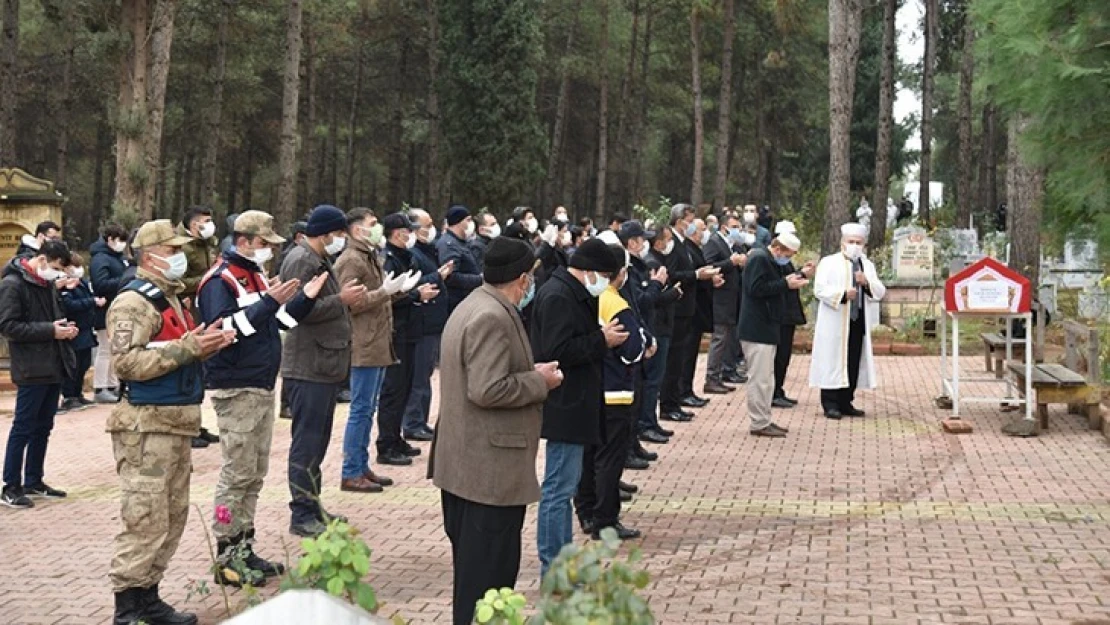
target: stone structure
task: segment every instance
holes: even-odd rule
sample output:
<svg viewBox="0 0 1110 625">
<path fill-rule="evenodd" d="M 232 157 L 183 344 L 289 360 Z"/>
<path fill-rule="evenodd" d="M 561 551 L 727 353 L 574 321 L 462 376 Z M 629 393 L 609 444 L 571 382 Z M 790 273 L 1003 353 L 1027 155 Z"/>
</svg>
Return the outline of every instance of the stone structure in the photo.
<svg viewBox="0 0 1110 625">
<path fill-rule="evenodd" d="M 908 281 L 920 283 L 931 283 L 935 276 L 935 244 L 933 240 L 924 229 L 914 226 L 907 226 L 896 230 L 893 239 L 892 264 L 896 281 Z"/>
</svg>

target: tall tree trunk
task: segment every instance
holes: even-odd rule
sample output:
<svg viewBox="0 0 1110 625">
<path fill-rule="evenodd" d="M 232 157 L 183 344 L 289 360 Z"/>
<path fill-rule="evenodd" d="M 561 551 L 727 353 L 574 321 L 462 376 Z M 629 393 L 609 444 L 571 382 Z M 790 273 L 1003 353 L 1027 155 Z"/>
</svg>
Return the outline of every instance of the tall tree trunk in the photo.
<svg viewBox="0 0 1110 625">
<path fill-rule="evenodd" d="M 921 222 L 928 225 L 930 221 L 931 202 L 930 193 L 931 172 L 933 107 L 937 46 L 939 42 L 939 0 L 924 0 L 925 8 L 925 25 L 922 96 L 921 143 L 919 215 Z"/>
<path fill-rule="evenodd" d="M 149 48 L 150 6 L 148 0 L 123 0 L 121 7 L 121 32 L 126 40 L 120 63 L 120 85 L 118 107 L 116 158 L 117 177 L 114 206 L 114 219 L 130 226 L 143 219 L 142 206 L 146 186 L 153 183 L 152 172 L 147 169 L 144 142 L 148 113 L 147 91 Z"/>
<path fill-rule="evenodd" d="M 989 215 L 994 215 L 997 208 L 997 159 L 996 155 L 997 133 L 997 112 L 990 100 L 990 92 L 989 87 L 986 95 L 987 101 L 983 107 L 981 121 L 981 141 L 979 157 L 979 181 L 978 202 Z M 995 228 L 1001 230 L 1006 224 L 993 224 Z"/>
<path fill-rule="evenodd" d="M 575 0 L 573 11 L 572 27 L 568 29 L 564 54 L 561 60 L 561 72 L 560 85 L 556 107 L 545 180 L 543 197 L 544 207 L 552 206 L 557 202 L 564 202 L 564 198 L 555 199 L 555 181 L 561 160 L 562 148 L 565 132 L 565 121 L 569 103 L 569 95 L 571 79 L 570 70 L 570 59 L 579 22 L 580 10 L 583 0 Z"/>
<path fill-rule="evenodd" d="M 238 149 L 229 159 L 229 169 L 226 181 L 226 206 L 228 215 L 237 212 L 237 200 L 239 188 L 239 179 L 240 163 L 239 156 L 242 152 Z"/>
<path fill-rule="evenodd" d="M 649 110 L 649 87 L 648 83 L 649 75 L 650 48 L 652 37 L 653 12 L 649 6 L 646 12 L 644 28 L 645 32 L 641 58 L 641 74 L 639 84 L 640 96 L 639 109 L 633 134 L 631 157 L 633 168 L 632 193 L 633 199 L 637 202 L 642 201 L 641 195 L 642 177 L 642 148 Z"/>
<path fill-rule="evenodd" d="M 616 183 L 610 186 L 616 191 L 608 194 L 616 206 L 633 206 L 630 187 L 632 176 L 628 134 L 634 114 L 632 94 L 634 90 L 636 64 L 641 16 L 640 0 L 632 0 L 632 21 L 628 60 L 625 71 L 622 77 L 615 138 L 615 168 L 611 167 Z"/>
<path fill-rule="evenodd" d="M 1035 290 L 1039 284 L 1040 254 L 1040 234 L 1045 175 L 1044 170 L 1034 165 L 1027 156 L 1020 138 L 1030 125 L 1030 117 L 1019 113 L 1011 116 L 1008 129 L 1007 176 L 1008 231 L 1010 236 L 1011 247 L 1009 266 L 1029 278 Z"/>
<path fill-rule="evenodd" d="M 0 167 L 13 167 L 18 165 L 16 153 L 16 111 L 18 104 L 17 100 L 19 36 L 19 20 L 20 0 L 1 0 L 3 4 L 2 44 L 0 44 L 0 105 Z"/>
<path fill-rule="evenodd" d="M 428 205 L 437 208 L 444 206 L 448 203 L 443 191 L 446 188 L 442 181 L 440 148 L 441 142 L 441 115 L 438 96 L 439 56 L 440 33 L 439 26 L 438 0 L 426 0 L 426 4 L 429 33 L 428 38 L 428 51 L 429 85 L 426 104 L 429 123 L 429 135 L 427 153 L 427 177 Z"/>
<path fill-rule="evenodd" d="M 316 137 L 316 96 L 317 78 L 315 61 L 316 39 L 311 13 L 305 16 L 303 25 L 304 47 L 303 70 L 305 97 L 305 106 L 301 107 L 303 115 L 301 130 L 302 141 L 300 165 L 297 177 L 297 207 L 307 207 L 313 196 L 318 197 L 320 186 L 319 172 L 317 156 L 319 152 L 319 142 Z"/>
<path fill-rule="evenodd" d="M 252 144 L 248 138 L 245 148 L 246 155 L 243 173 L 243 179 L 242 206 L 246 209 L 253 207 L 253 184 L 254 162 L 254 152 Z"/>
<path fill-rule="evenodd" d="M 873 250 L 877 250 L 885 243 L 892 149 L 893 109 L 895 82 L 894 70 L 896 49 L 895 45 L 897 0 L 883 0 L 883 36 L 878 119 L 878 131 L 875 168 L 874 191 L 871 204 L 873 212 L 868 242 L 868 247 Z"/>
<path fill-rule="evenodd" d="M 103 121 L 98 120 L 96 126 L 96 141 L 94 154 L 93 175 L 92 209 L 94 223 L 99 223 L 106 213 L 105 209 L 104 166 L 106 155 L 111 148 L 109 130 Z"/>
<path fill-rule="evenodd" d="M 64 5 L 63 26 L 63 63 L 60 90 L 60 109 L 58 113 L 59 125 L 56 149 L 56 163 L 54 182 L 59 189 L 65 189 L 68 185 L 69 140 L 73 110 L 73 69 L 75 56 L 77 23 L 76 15 L 77 5 L 71 2 Z"/>
<path fill-rule="evenodd" d="M 723 9 L 725 16 L 723 49 L 722 53 L 720 98 L 718 104 L 718 121 L 716 155 L 716 173 L 714 185 L 713 210 L 720 210 L 725 204 L 728 175 L 731 102 L 732 62 L 736 25 L 735 0 L 724 0 Z"/>
<path fill-rule="evenodd" d="M 403 145 L 402 125 L 405 100 L 405 94 L 404 89 L 399 88 L 395 90 L 395 98 L 390 145 L 389 190 L 388 203 L 391 211 L 400 209 L 404 200 L 403 189 L 406 160 L 406 151 Z M 403 85 L 407 78 L 407 66 L 410 49 L 410 40 L 406 37 L 402 37 L 400 44 L 398 70 L 396 78 L 398 85 Z"/>
<path fill-rule="evenodd" d="M 302 0 L 288 0 L 286 36 L 286 49 L 283 80 L 282 118 L 279 163 L 279 181 L 273 211 L 276 223 L 283 228 L 292 221 L 294 213 L 294 204 L 296 200 L 297 148 L 297 130 L 300 81 L 300 62 L 302 43 Z"/>
<path fill-rule="evenodd" d="M 205 154 L 203 170 L 204 186 L 201 201 L 210 205 L 215 203 L 218 197 L 216 185 L 218 156 L 222 135 L 222 108 L 226 70 L 228 29 L 230 16 L 234 6 L 231 0 L 221 0 L 217 33 L 216 68 L 212 97 L 207 107 L 209 113 L 207 134 L 205 138 Z"/>
<path fill-rule="evenodd" d="M 822 253 L 828 254 L 839 247 L 840 226 L 850 219 L 851 184 L 850 167 L 850 138 L 856 69 L 859 53 L 862 22 L 862 0 L 829 0 L 829 80 L 830 144 L 829 181 L 822 241 Z"/>
<path fill-rule="evenodd" d="M 692 74 L 694 139 L 694 150 L 693 171 L 690 196 L 690 203 L 697 208 L 701 204 L 703 188 L 704 116 L 702 100 L 701 73 L 700 61 L 701 53 L 701 23 L 699 9 L 696 2 L 690 12 L 690 27 Z"/>
<path fill-rule="evenodd" d="M 975 34 L 969 7 L 965 7 L 964 33 L 958 100 L 958 134 L 959 138 L 956 227 L 961 228 L 969 227 L 973 208 L 972 185 L 973 173 L 972 118 L 972 86 L 974 66 L 974 46 Z"/>
<path fill-rule="evenodd" d="M 333 204 L 338 203 L 337 187 L 338 173 L 338 150 L 339 100 L 337 95 L 333 93 L 328 98 L 329 115 L 328 128 L 328 136 L 326 189 L 323 200 Z"/>
<path fill-rule="evenodd" d="M 347 159 L 346 163 L 344 197 L 344 206 L 349 208 L 353 206 L 352 201 L 354 197 L 353 191 L 355 164 L 355 141 L 360 100 L 360 95 L 362 87 L 364 66 L 364 48 L 360 45 L 356 54 L 356 71 L 355 84 L 351 99 L 351 108 L 348 120 L 348 132 L 346 148 Z"/>
<path fill-rule="evenodd" d="M 595 199 L 595 213 L 599 223 L 606 213 L 606 181 L 608 161 L 608 76 L 609 22 L 609 0 L 599 0 L 601 5 L 602 22 L 601 27 L 601 38 L 598 59 L 600 73 L 599 80 L 600 99 L 599 100 L 597 185 Z"/>
<path fill-rule="evenodd" d="M 147 123 L 144 150 L 147 172 L 156 180 L 161 167 L 162 134 L 165 108 L 165 98 L 168 81 L 177 0 L 155 0 L 154 8 L 151 20 L 149 74 L 147 98 Z M 157 184 L 147 184 L 144 188 L 143 202 L 140 215 L 143 220 L 152 219 L 156 197 Z"/>
</svg>

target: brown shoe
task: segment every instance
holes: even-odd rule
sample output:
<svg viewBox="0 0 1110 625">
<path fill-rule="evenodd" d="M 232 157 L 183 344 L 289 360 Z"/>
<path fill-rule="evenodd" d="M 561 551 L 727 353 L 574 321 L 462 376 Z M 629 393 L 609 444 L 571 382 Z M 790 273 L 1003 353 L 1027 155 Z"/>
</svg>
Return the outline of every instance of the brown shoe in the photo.
<svg viewBox="0 0 1110 625">
<path fill-rule="evenodd" d="M 361 477 L 350 479 L 343 479 L 341 482 L 341 491 L 368 493 L 379 493 L 383 491 L 382 486 L 361 476 Z"/>
<path fill-rule="evenodd" d="M 735 389 L 721 383 L 721 382 L 714 380 L 710 380 L 705 383 L 702 391 L 706 394 L 717 394 L 721 395 L 730 393 Z"/>
<path fill-rule="evenodd" d="M 364 479 L 383 487 L 393 486 L 394 482 L 391 478 L 375 474 L 372 470 L 368 470 L 364 475 Z"/>
<path fill-rule="evenodd" d="M 790 432 L 789 431 L 789 428 L 773 422 L 771 425 L 776 428 L 786 433 Z"/>
<path fill-rule="evenodd" d="M 750 431 L 751 436 L 775 437 L 777 438 L 786 437 L 787 433 L 781 429 L 772 424 L 762 429 Z"/>
</svg>

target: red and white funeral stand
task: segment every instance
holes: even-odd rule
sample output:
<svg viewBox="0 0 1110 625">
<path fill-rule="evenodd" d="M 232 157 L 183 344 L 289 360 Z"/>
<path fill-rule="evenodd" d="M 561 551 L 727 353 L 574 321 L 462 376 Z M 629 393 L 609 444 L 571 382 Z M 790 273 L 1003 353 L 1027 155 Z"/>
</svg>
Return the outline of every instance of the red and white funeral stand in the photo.
<svg viewBox="0 0 1110 625">
<path fill-rule="evenodd" d="M 941 375 L 944 394 L 952 400 L 952 418 L 959 419 L 961 403 L 989 403 L 1016 406 L 1025 405 L 1025 421 L 1033 421 L 1031 381 L 1033 364 L 1031 309 L 1031 287 L 1028 279 L 992 258 L 986 257 L 950 277 L 945 283 L 945 313 L 942 317 Z M 959 334 L 960 320 L 967 317 L 989 317 L 1005 319 L 1006 329 L 1005 337 L 1006 363 L 1013 359 L 1013 322 L 1018 319 L 1025 320 L 1024 356 L 1025 380 L 1024 397 L 1015 397 L 1015 376 L 1008 374 L 1000 380 L 994 377 L 962 377 L 959 362 Z M 1002 383 L 1006 385 L 1005 398 L 961 396 L 961 382 Z M 947 326 L 950 320 L 952 331 L 951 363 L 948 362 Z"/>
</svg>

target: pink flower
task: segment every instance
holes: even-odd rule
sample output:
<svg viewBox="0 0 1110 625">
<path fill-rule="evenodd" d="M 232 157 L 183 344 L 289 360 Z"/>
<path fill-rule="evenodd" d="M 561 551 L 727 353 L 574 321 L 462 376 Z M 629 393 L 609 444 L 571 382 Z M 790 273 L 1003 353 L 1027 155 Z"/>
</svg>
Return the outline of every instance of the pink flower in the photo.
<svg viewBox="0 0 1110 625">
<path fill-rule="evenodd" d="M 215 507 L 215 515 L 217 523 L 224 525 L 230 524 L 232 520 L 231 512 L 227 506 L 222 504 Z"/>
</svg>

